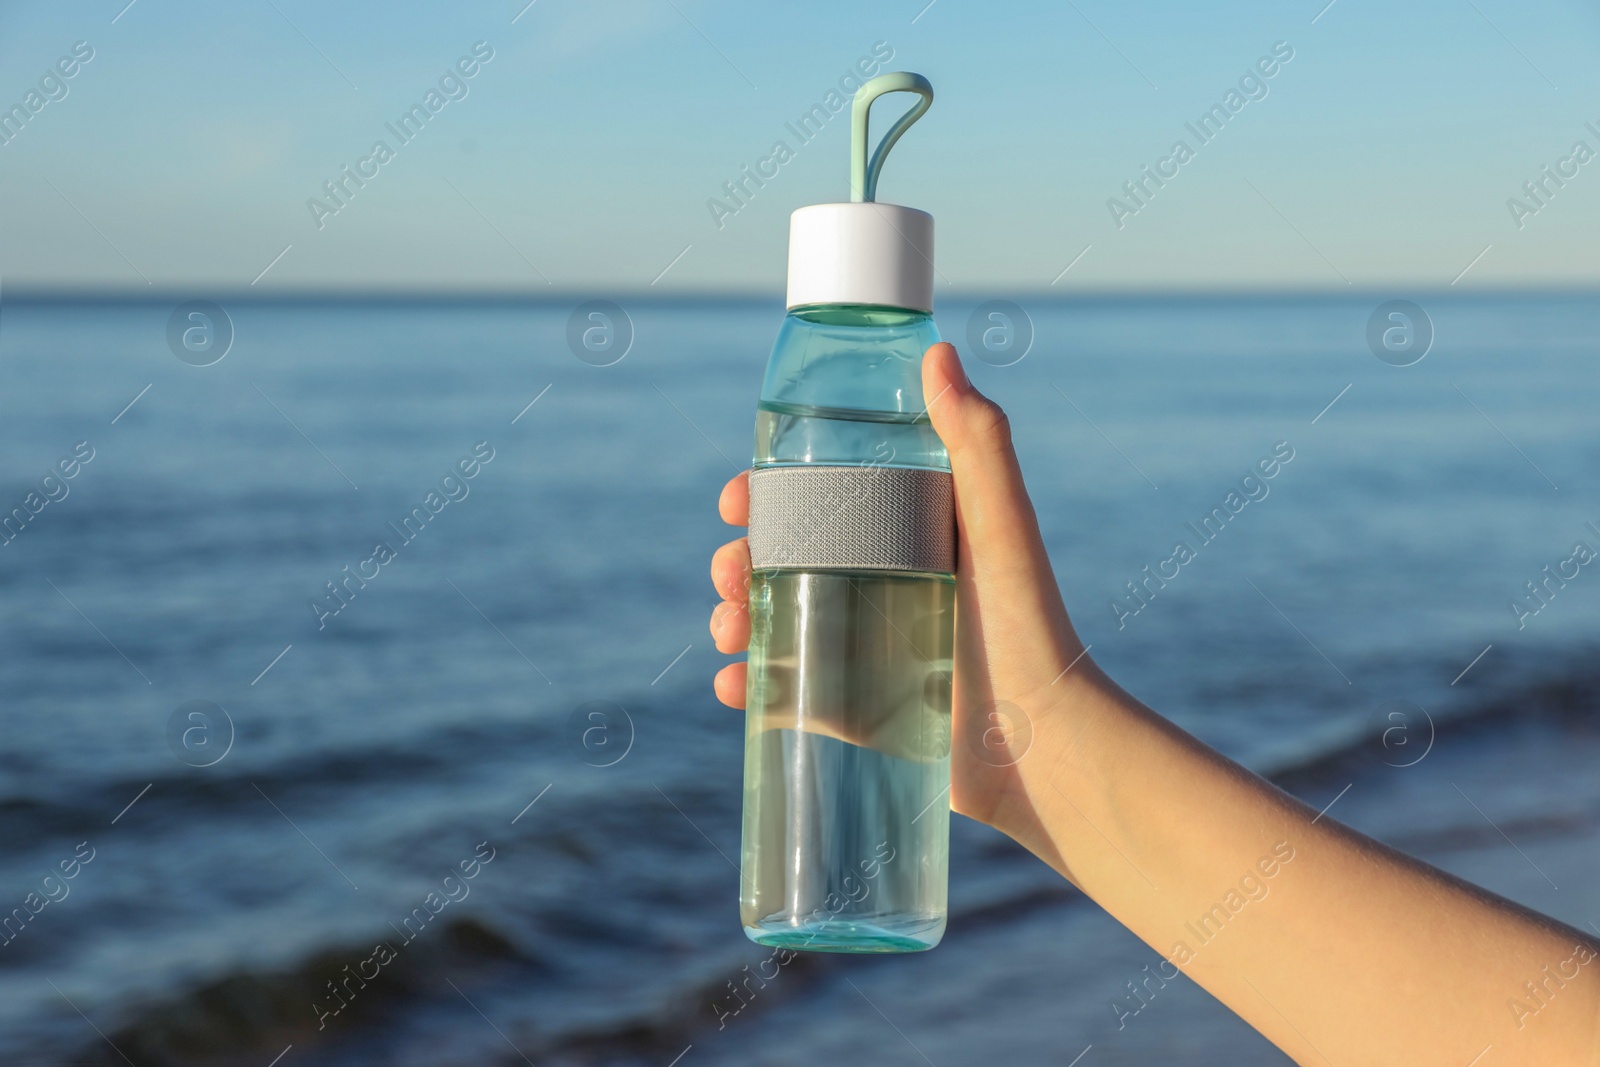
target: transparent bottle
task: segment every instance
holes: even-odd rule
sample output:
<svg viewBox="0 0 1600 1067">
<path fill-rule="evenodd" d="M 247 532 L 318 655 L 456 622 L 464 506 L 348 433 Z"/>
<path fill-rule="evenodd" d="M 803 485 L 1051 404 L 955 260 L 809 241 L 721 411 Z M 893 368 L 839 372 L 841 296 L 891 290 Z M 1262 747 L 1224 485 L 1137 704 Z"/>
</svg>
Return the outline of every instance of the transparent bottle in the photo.
<svg viewBox="0 0 1600 1067">
<path fill-rule="evenodd" d="M 873 203 L 877 169 L 853 176 L 856 202 L 801 208 L 791 220 L 788 312 L 769 361 L 759 401 L 751 492 L 751 590 L 741 888 L 741 922 L 752 941 L 777 947 L 833 952 L 902 952 L 930 949 L 944 934 L 947 907 L 951 688 L 954 612 L 954 524 L 947 453 L 927 418 L 920 373 L 923 353 L 939 339 L 932 320 L 932 218 L 914 209 Z M 896 73 L 868 82 L 856 96 L 856 140 L 865 145 L 865 107 L 882 91 L 910 90 L 925 98 L 884 140 L 889 145 L 926 107 L 932 93 L 920 76 Z"/>
<path fill-rule="evenodd" d="M 747 934 L 760 944 L 825 951 L 916 951 L 934 946 L 943 934 L 946 912 L 954 584 L 952 574 L 774 568 L 755 571 L 750 592 L 751 632 L 748 675 L 741 915 Z M 757 416 L 754 469 L 796 464 L 856 465 L 949 470 L 945 450 L 925 416 L 920 379 L 921 355 L 938 337 L 930 315 L 905 309 L 835 306 L 796 309 L 785 320 L 768 368 Z"/>
</svg>

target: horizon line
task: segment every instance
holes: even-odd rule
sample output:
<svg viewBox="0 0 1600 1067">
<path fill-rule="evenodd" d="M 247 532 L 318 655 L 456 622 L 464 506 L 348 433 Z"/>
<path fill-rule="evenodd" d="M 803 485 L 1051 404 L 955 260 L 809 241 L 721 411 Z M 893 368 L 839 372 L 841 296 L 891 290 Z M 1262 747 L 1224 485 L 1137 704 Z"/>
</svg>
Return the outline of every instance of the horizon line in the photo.
<svg viewBox="0 0 1600 1067">
<path fill-rule="evenodd" d="M 268 289 L 207 286 L 44 286 L 0 284 L 0 303 L 160 303 L 201 299 L 264 303 L 389 303 L 396 302 L 565 304 L 597 299 L 646 303 L 784 303 L 783 289 L 688 289 L 658 290 L 599 286 L 558 290 L 484 287 L 280 287 Z M 1299 287 L 1190 286 L 1081 288 L 1070 290 L 1043 288 L 971 287 L 943 293 L 943 301 L 965 302 L 1001 299 L 1070 303 L 1220 300 L 1337 300 L 1408 297 L 1441 298 L 1600 298 L 1600 284 L 1516 284 L 1457 288 L 1436 284 L 1415 286 Z"/>
</svg>

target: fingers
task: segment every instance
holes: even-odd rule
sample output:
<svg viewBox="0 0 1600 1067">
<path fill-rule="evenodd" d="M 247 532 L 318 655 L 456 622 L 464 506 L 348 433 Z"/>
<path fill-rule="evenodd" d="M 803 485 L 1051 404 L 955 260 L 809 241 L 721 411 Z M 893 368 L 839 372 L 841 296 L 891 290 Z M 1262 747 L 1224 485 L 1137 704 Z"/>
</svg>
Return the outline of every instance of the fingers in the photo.
<svg viewBox="0 0 1600 1067">
<path fill-rule="evenodd" d="M 977 391 L 967 378 L 955 349 L 945 342 L 930 347 L 923 361 L 923 386 L 933 426 L 948 450 L 954 480 L 963 570 L 999 603 L 1014 604 L 1018 618 L 1029 618 L 1029 611 L 1042 612 L 1052 622 L 1066 622 L 1053 574 L 1012 443 L 1008 419 L 1000 407 Z"/>
<path fill-rule="evenodd" d="M 747 665 L 741 662 L 728 665 L 719 671 L 714 680 L 714 690 L 719 701 L 732 708 L 745 709 L 745 698 L 747 674 Z"/>
<path fill-rule="evenodd" d="M 750 622 L 747 607 L 751 577 L 751 564 L 747 538 L 740 538 L 721 547 L 714 554 L 711 566 L 712 581 L 723 601 L 714 608 L 710 621 L 710 630 L 718 650 L 726 654 L 742 651 L 749 646 Z"/>
<path fill-rule="evenodd" d="M 749 471 L 744 471 L 737 475 L 726 484 L 721 493 L 719 500 L 719 512 L 723 520 L 731 525 L 747 526 L 749 519 Z"/>
<path fill-rule="evenodd" d="M 725 654 L 737 653 L 749 647 L 750 621 L 747 606 L 751 576 L 751 564 L 747 538 L 742 537 L 721 547 L 714 553 L 711 565 L 711 577 L 718 594 L 725 599 L 713 609 L 710 621 L 710 630 L 717 648 Z M 747 526 L 749 519 L 749 471 L 734 476 L 724 487 L 719 498 L 719 514 L 730 525 Z M 725 666 L 714 678 L 714 691 L 719 701 L 733 708 L 744 709 L 747 666 L 744 662 Z"/>
<path fill-rule="evenodd" d="M 928 414 L 950 457 L 965 536 L 970 539 L 975 555 L 987 562 L 1028 561 L 1042 550 L 1037 524 L 1012 444 L 1008 419 L 998 405 L 981 394 L 970 384 L 954 347 L 944 342 L 928 349 L 923 364 L 924 395 L 932 398 Z"/>
<path fill-rule="evenodd" d="M 750 633 L 750 616 L 745 604 L 725 601 L 716 606 L 711 614 L 710 629 L 717 649 L 725 655 L 740 652 L 748 648 Z"/>
<path fill-rule="evenodd" d="M 717 549 L 712 558 L 710 574 L 716 591 L 725 600 L 743 604 L 748 600 L 752 569 L 747 538 L 740 538 Z"/>
</svg>

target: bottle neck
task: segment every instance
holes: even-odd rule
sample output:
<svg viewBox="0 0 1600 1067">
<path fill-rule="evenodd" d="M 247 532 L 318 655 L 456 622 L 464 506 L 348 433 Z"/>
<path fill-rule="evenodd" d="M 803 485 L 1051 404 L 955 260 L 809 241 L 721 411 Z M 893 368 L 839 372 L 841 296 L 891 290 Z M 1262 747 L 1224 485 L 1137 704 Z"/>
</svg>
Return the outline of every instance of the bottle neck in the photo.
<svg viewBox="0 0 1600 1067">
<path fill-rule="evenodd" d="M 789 309 L 788 314 L 805 322 L 826 326 L 903 328 L 913 326 L 932 317 L 928 312 L 878 305 L 856 304 L 816 304 Z"/>
</svg>

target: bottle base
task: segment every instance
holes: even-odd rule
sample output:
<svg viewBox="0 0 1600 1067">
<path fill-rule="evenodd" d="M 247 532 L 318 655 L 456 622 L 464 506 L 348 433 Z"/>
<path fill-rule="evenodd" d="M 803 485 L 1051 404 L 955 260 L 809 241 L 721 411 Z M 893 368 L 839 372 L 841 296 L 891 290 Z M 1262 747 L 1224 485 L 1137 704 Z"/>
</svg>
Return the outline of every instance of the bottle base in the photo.
<svg viewBox="0 0 1600 1067">
<path fill-rule="evenodd" d="M 946 924 L 944 919 L 908 919 L 897 922 L 892 919 L 879 923 L 836 919 L 799 925 L 777 922 L 743 928 L 750 941 L 764 946 L 799 951 L 869 954 L 922 952 L 935 947 L 942 938 Z"/>
</svg>

